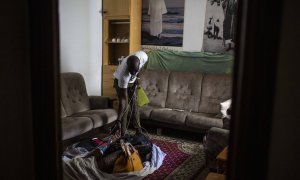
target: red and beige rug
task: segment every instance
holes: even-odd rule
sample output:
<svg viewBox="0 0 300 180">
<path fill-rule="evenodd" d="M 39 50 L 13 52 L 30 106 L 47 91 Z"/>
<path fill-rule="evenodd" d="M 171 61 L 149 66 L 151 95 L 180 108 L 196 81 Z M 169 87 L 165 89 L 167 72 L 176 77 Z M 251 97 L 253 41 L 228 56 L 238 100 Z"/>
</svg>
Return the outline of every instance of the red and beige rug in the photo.
<svg viewBox="0 0 300 180">
<path fill-rule="evenodd" d="M 200 179 L 201 174 L 205 171 L 205 156 L 203 146 L 201 142 L 187 140 L 185 139 L 175 138 L 167 136 L 160 136 L 153 134 L 149 134 L 150 138 L 152 139 L 153 143 L 160 147 L 162 151 L 166 153 L 166 157 L 165 158 L 162 166 L 158 170 L 151 174 L 145 177 L 144 180 L 157 180 L 180 179 Z"/>
</svg>

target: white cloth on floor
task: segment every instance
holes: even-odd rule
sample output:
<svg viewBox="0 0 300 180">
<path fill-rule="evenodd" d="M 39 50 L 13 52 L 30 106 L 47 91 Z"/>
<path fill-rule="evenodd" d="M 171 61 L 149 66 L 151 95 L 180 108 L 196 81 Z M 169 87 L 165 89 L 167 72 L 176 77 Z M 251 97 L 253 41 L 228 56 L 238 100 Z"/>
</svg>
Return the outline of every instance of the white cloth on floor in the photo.
<svg viewBox="0 0 300 180">
<path fill-rule="evenodd" d="M 161 166 L 166 155 L 159 147 L 154 144 L 153 143 L 152 152 L 152 157 L 150 162 L 148 161 L 144 162 L 144 168 L 140 171 L 135 172 L 123 173 L 109 174 L 104 172 L 99 169 L 96 161 L 95 157 L 84 158 L 80 157 L 72 159 L 73 160 L 63 161 L 63 179 L 66 180 L 94 180 L 98 179 L 105 180 L 139 180 L 152 173 L 158 169 Z"/>
<path fill-rule="evenodd" d="M 67 148 L 64 152 L 63 154 L 63 158 L 69 159 L 67 158 L 72 159 L 78 157 L 84 157 L 89 154 L 89 151 L 86 149 L 82 147 L 76 147 L 77 144 L 73 144 L 72 146 L 68 147 Z"/>
</svg>

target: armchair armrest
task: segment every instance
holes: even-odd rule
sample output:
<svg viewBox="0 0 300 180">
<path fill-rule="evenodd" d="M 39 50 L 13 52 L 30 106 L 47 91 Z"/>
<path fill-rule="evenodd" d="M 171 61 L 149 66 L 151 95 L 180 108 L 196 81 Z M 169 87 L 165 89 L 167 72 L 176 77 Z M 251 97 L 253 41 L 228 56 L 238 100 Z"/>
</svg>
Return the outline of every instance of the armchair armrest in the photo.
<svg viewBox="0 0 300 180">
<path fill-rule="evenodd" d="M 115 99 L 110 97 L 102 96 L 89 96 L 90 107 L 92 110 L 95 109 L 103 109 L 112 108 L 113 106 L 113 101 L 117 100 Z"/>
<path fill-rule="evenodd" d="M 224 129 L 220 128 L 213 127 L 209 129 L 203 140 L 203 143 L 206 156 L 206 163 L 209 164 L 213 163 L 214 162 L 217 155 L 228 145 L 229 135 L 229 130 Z"/>
</svg>

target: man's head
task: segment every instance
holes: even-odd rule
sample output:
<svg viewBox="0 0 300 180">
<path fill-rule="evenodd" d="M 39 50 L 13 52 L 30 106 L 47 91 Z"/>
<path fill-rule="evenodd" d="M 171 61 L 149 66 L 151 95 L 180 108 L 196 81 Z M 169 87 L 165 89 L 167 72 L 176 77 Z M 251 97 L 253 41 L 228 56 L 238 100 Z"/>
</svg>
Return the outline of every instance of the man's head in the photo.
<svg viewBox="0 0 300 180">
<path fill-rule="evenodd" d="M 139 58 L 137 56 L 131 55 L 133 56 L 129 56 L 127 60 L 127 62 L 128 70 L 131 75 L 135 75 L 139 70 L 140 62 Z"/>
</svg>

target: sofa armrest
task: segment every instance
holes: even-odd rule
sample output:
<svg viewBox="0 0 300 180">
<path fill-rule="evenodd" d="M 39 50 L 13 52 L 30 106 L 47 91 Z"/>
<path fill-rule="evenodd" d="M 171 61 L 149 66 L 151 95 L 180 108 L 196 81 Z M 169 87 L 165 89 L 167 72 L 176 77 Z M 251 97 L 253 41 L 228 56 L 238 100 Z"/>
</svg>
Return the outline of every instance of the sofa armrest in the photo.
<svg viewBox="0 0 300 180">
<path fill-rule="evenodd" d="M 206 156 L 206 162 L 208 165 L 211 164 L 214 166 L 214 161 L 216 160 L 216 156 L 228 145 L 229 135 L 229 130 L 214 127 L 209 129 L 203 140 L 203 143 Z"/>
<path fill-rule="evenodd" d="M 103 109 L 112 108 L 113 106 L 113 101 L 117 100 L 110 97 L 102 96 L 89 96 L 90 107 L 92 110 L 95 109 Z"/>
<path fill-rule="evenodd" d="M 229 130 L 230 126 L 230 118 L 226 117 L 224 117 L 223 119 L 222 117 L 223 125 L 223 129 L 225 129 Z"/>
</svg>

